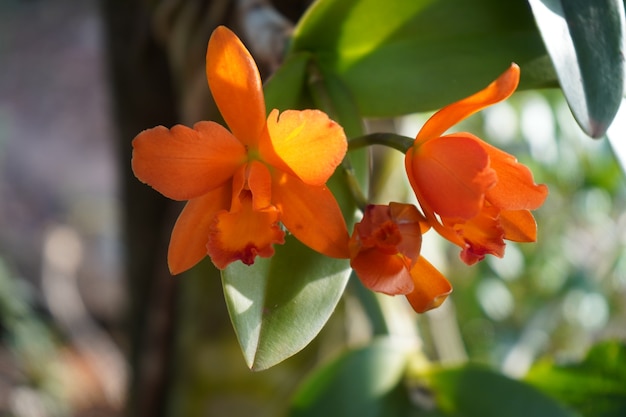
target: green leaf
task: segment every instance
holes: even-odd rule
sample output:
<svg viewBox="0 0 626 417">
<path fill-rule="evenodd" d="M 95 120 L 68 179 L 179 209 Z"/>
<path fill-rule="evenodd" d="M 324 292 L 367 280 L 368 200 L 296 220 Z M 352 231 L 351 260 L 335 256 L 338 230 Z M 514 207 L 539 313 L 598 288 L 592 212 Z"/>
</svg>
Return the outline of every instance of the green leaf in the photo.
<svg viewBox="0 0 626 417">
<path fill-rule="evenodd" d="M 257 371 L 266 369 L 280 362 L 301 350 L 317 335 L 334 310 L 346 286 L 350 273 L 348 261 L 329 258 L 311 250 L 289 235 L 284 245 L 275 245 L 275 255 L 270 258 L 258 258 L 253 265 L 247 266 L 239 262 L 234 263 L 222 272 L 222 282 L 227 306 L 236 334 L 247 364 L 251 369 Z"/>
<path fill-rule="evenodd" d="M 270 111 L 276 107 L 280 112 L 289 109 L 300 109 L 306 106 L 304 104 L 306 97 L 306 81 L 307 71 L 311 57 L 309 53 L 304 52 L 290 55 L 277 71 L 267 80 L 264 86 L 264 93 L 267 110 Z"/>
<path fill-rule="evenodd" d="M 390 116 L 436 109 L 484 88 L 514 61 L 522 67 L 522 84 L 527 88 L 556 84 L 556 79 L 528 6 L 524 0 L 387 0 L 318 0 L 300 21 L 294 33 L 291 53 L 307 51 L 313 54 L 317 63 L 323 70 L 338 75 L 350 89 L 363 116 Z"/>
<path fill-rule="evenodd" d="M 622 0 L 529 0 L 538 26 L 559 78 L 560 83 L 573 114 L 581 128 L 590 136 L 596 138 L 603 136 L 617 113 L 623 93 L 624 71 L 623 41 L 624 37 L 624 6 Z"/>
<path fill-rule="evenodd" d="M 336 417 L 379 417 L 410 416 L 411 406 L 402 383 L 407 363 L 411 350 L 398 339 L 380 338 L 368 346 L 347 352 L 314 372 L 301 386 L 293 399 L 289 416 L 294 417 Z"/>
<path fill-rule="evenodd" d="M 527 381 L 588 417 L 621 417 L 626 415 L 626 346 L 623 342 L 609 341 L 597 345 L 591 349 L 584 360 L 579 363 L 564 365 L 557 365 L 549 361 L 541 362 L 534 366 L 526 377 Z"/>
<path fill-rule="evenodd" d="M 535 388 L 523 382 L 512 379 L 489 369 L 475 365 L 468 365 L 457 368 L 432 369 L 425 377 L 429 388 L 433 393 L 438 406 L 446 415 L 456 415 L 466 417 L 529 417 L 569 417 L 576 416 L 554 400 L 545 395 Z"/>
</svg>

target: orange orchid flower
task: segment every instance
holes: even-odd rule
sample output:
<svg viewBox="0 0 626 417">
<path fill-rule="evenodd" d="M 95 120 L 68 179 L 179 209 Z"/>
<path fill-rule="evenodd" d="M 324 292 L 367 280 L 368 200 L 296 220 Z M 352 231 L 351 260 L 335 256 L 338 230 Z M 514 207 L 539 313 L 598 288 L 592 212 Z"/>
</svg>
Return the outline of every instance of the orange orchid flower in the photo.
<svg viewBox="0 0 626 417">
<path fill-rule="evenodd" d="M 500 257 L 504 255 L 505 239 L 522 242 L 536 241 L 536 223 L 530 211 L 542 205 L 548 193 L 547 186 L 535 184 L 530 170 L 511 155 L 488 144 L 472 134 L 464 132 L 443 135 L 450 127 L 486 107 L 508 98 L 516 89 L 519 81 L 520 69 L 513 63 L 501 76 L 484 89 L 473 95 L 445 107 L 433 115 L 423 126 L 405 157 L 405 165 L 410 183 L 429 223 L 444 237 L 462 248 L 461 259 L 469 265 L 483 259 L 487 253 Z"/>
<path fill-rule="evenodd" d="M 348 232 L 343 216 L 333 195 L 325 184 L 347 152 L 347 141 L 342 128 L 321 111 L 313 110 L 279 112 L 272 109 L 267 119 L 260 75 L 252 56 L 235 34 L 225 27 L 217 27 L 209 40 L 206 59 L 206 70 L 209 86 L 216 103 L 230 131 L 215 122 L 203 121 L 196 123 L 193 128 L 177 125 L 170 129 L 160 126 L 141 132 L 133 141 L 132 167 L 136 177 L 173 200 L 188 200 L 173 229 L 168 254 L 170 272 L 177 274 L 192 267 L 208 254 L 216 267 L 222 269 L 232 262 L 239 260 L 250 266 L 257 256 L 269 257 L 274 253 L 273 244 L 284 244 L 284 233 L 281 224 L 299 240 L 316 251 L 331 257 L 347 258 Z"/>
<path fill-rule="evenodd" d="M 388 205 L 369 205 L 365 210 L 363 219 L 355 225 L 349 246 L 350 252 L 351 266 L 364 285 L 371 290 L 391 295 L 405 295 L 415 311 L 421 313 L 439 306 L 452 291 L 451 285 L 442 274 L 420 255 L 422 235 L 429 227 L 425 219 L 414 205 L 393 202 Z"/>
</svg>

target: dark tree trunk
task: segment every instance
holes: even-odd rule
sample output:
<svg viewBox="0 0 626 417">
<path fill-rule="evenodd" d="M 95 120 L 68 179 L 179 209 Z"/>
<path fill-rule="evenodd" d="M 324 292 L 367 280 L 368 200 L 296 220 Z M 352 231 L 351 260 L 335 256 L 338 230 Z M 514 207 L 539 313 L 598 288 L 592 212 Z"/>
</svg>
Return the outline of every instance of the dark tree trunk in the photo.
<svg viewBox="0 0 626 417">
<path fill-rule="evenodd" d="M 130 165 L 132 139 L 141 130 L 161 124 L 172 125 L 178 120 L 177 102 L 165 50 L 158 45 L 151 33 L 149 11 L 142 1 L 124 0 L 102 0 L 101 5 L 105 24 L 110 80 L 113 92 L 114 114 L 118 135 L 117 139 L 122 196 L 125 251 L 125 270 L 129 299 L 128 323 L 130 372 L 128 406 L 128 416 L 153 417 L 164 415 L 169 357 L 171 353 L 173 314 L 178 281 L 169 276 L 165 262 L 156 262 L 165 258 L 172 215 L 172 203 L 148 187 L 142 184 L 133 176 Z"/>
</svg>

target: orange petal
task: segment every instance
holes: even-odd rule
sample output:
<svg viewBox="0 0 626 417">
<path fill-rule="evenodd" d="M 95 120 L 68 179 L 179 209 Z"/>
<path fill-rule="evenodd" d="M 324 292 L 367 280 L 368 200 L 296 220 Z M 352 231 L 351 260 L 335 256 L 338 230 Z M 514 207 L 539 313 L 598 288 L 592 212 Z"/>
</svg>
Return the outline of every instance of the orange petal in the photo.
<svg viewBox="0 0 626 417">
<path fill-rule="evenodd" d="M 468 221 L 460 222 L 451 222 L 448 226 L 452 227 L 457 234 L 462 237 L 465 243 L 461 254 L 461 258 L 466 264 L 471 265 L 483 259 L 488 254 L 500 257 L 504 256 L 505 244 L 504 242 L 505 232 L 499 220 L 500 210 L 492 206 L 485 206 L 478 215 Z M 443 219 L 445 223 L 448 223 L 447 219 Z"/>
<path fill-rule="evenodd" d="M 347 142 L 345 134 L 341 126 L 329 119 L 326 114 L 318 110 L 306 110 L 302 111 L 288 110 L 279 115 L 278 110 L 273 110 L 267 120 L 268 135 L 263 137 L 259 145 L 260 151 L 265 161 L 283 171 L 292 173 L 308 184 L 319 186 L 325 184 L 336 168 L 341 162 L 347 151 Z"/>
<path fill-rule="evenodd" d="M 286 228 L 300 241 L 311 248 L 325 255 L 335 258 L 349 258 L 348 245 L 349 236 L 344 218 L 332 192 L 324 186 L 319 187 L 306 184 L 297 178 L 288 174 L 282 174 L 273 178 L 272 190 L 274 202 L 281 213 L 281 219 Z"/>
<path fill-rule="evenodd" d="M 496 172 L 489 167 L 489 158 L 486 152 L 473 136 L 456 134 L 434 139 L 424 143 L 408 152 L 406 156 L 406 166 L 412 186 L 420 203 L 425 205 L 441 216 L 468 219 L 474 217 L 480 210 L 483 204 L 485 192 L 497 182 Z"/>
<path fill-rule="evenodd" d="M 392 215 L 392 211 L 389 205 L 368 205 L 365 210 L 362 220 L 356 224 L 350 242 L 350 249 L 351 257 L 353 257 L 360 251 L 366 249 L 374 248 L 386 254 L 395 255 L 399 253 L 398 245 L 402 244 L 403 238 L 399 226 Z M 421 234 L 418 226 L 418 240 L 415 245 L 414 256 L 409 256 L 409 258 L 415 258 L 419 255 L 419 251 L 421 246 Z M 401 210 L 396 210 L 401 214 Z"/>
<path fill-rule="evenodd" d="M 414 290 L 406 296 L 413 309 L 418 313 L 422 313 L 435 308 L 441 305 L 452 291 L 452 287 L 448 280 L 433 266 L 424 257 L 420 256 L 418 260 L 411 270 L 411 275 L 414 285 Z"/>
<path fill-rule="evenodd" d="M 391 217 L 397 225 L 403 240 L 398 245 L 398 251 L 409 258 L 414 263 L 417 259 L 421 250 L 422 238 L 422 234 L 426 232 L 430 227 L 422 215 L 414 205 L 394 202 L 389 202 L 389 208 Z"/>
<path fill-rule="evenodd" d="M 428 230 L 423 225 L 425 220 L 414 205 L 392 202 L 388 205 L 369 205 L 365 210 L 363 218 L 360 222 L 356 224 L 350 242 L 351 258 L 362 249 L 375 248 L 379 251 L 390 255 L 403 256 L 407 258 L 409 267 L 417 258 L 421 249 L 422 237 L 422 231 Z"/>
<path fill-rule="evenodd" d="M 206 58 L 206 70 L 209 86 L 215 101 L 224 119 L 235 136 L 245 145 L 256 146 L 258 139 L 264 128 L 266 111 L 260 75 L 257 67 L 251 55 L 236 35 L 226 27 L 220 26 L 213 33 L 209 41 Z"/>
<path fill-rule="evenodd" d="M 251 161 L 248 165 L 248 185 L 252 194 L 253 200 L 253 209 L 258 210 L 268 207 L 271 203 L 271 174 L 267 167 L 259 161 Z"/>
<path fill-rule="evenodd" d="M 411 261 L 405 257 L 399 254 L 387 254 L 375 248 L 371 248 L 359 252 L 350 262 L 351 266 L 366 288 L 375 291 L 391 295 L 407 294 L 413 291 L 414 285 L 409 270 Z"/>
<path fill-rule="evenodd" d="M 195 265 L 207 255 L 207 250 L 206 246 L 208 241 L 210 228 L 214 220 L 216 213 L 228 207 L 231 197 L 230 184 L 213 190 L 203 196 L 190 200 L 185 206 L 178 218 L 172 232 L 168 253 L 168 263 L 171 274 L 179 274 L 189 269 Z"/>
<path fill-rule="evenodd" d="M 491 167 L 497 172 L 498 180 L 497 184 L 487 192 L 486 196 L 490 203 L 497 207 L 506 210 L 532 210 L 537 208 L 542 205 L 548 194 L 548 189 L 544 184 L 538 185 L 534 182 L 531 171 L 525 165 L 518 163 L 515 157 L 481 140 L 483 148 L 489 153 Z"/>
<path fill-rule="evenodd" d="M 274 253 L 273 244 L 284 244 L 284 234 L 279 225 L 279 212 L 273 205 L 261 210 L 254 210 L 252 202 L 252 196 L 249 190 L 243 190 L 239 196 L 240 202 L 239 209 L 235 211 L 222 211 L 217 214 L 211 226 L 207 246 L 208 253 L 217 268 L 223 269 L 232 262 L 239 260 L 248 265 L 253 264 L 256 256 L 271 257 Z"/>
<path fill-rule="evenodd" d="M 132 142 L 133 147 L 132 168 L 138 179 L 150 185 L 165 196 L 175 200 L 186 200 L 200 196 L 225 183 L 245 160 L 246 154 L 244 146 L 231 135 L 225 128 L 214 122 L 198 122 L 193 129 L 180 125 L 175 126 L 171 129 L 160 126 L 141 132 Z"/>
<path fill-rule="evenodd" d="M 537 238 L 537 226 L 534 218 L 530 211 L 526 210 L 513 210 L 511 211 L 505 210 L 500 213 L 500 223 L 505 233 L 504 238 L 508 240 L 519 242 L 535 242 Z"/>
<path fill-rule="evenodd" d="M 520 69 L 514 62 L 506 71 L 484 89 L 475 94 L 447 106 L 443 108 L 436 113 L 427 121 L 418 134 L 416 140 L 420 142 L 441 136 L 446 130 L 473 114 L 484 108 L 508 98 L 516 89 L 519 81 Z"/>
</svg>

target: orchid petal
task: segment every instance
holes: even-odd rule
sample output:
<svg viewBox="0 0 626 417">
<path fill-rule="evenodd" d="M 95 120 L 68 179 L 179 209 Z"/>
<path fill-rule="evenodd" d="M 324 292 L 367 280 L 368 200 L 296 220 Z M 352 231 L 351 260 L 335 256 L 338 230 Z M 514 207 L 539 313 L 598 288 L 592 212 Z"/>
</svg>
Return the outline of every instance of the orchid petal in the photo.
<svg viewBox="0 0 626 417">
<path fill-rule="evenodd" d="M 401 207 L 404 205 L 397 203 L 390 203 L 396 205 L 394 206 L 396 213 L 392 214 L 392 210 L 391 206 L 383 205 L 368 205 L 365 210 L 361 221 L 354 226 L 354 230 L 350 242 L 350 247 L 351 257 L 355 256 L 360 250 L 375 248 L 379 251 L 389 255 L 397 255 L 399 252 L 398 246 L 404 242 L 404 237 L 401 232 L 400 226 L 397 222 L 393 214 L 403 215 Z M 418 222 L 417 227 L 417 240 L 413 239 L 415 232 L 415 222 L 410 223 L 404 222 L 402 226 L 406 232 L 410 233 L 408 241 L 414 245 L 407 245 L 408 253 L 402 253 L 410 259 L 416 259 L 419 255 L 419 251 L 421 247 L 421 231 Z"/>
<path fill-rule="evenodd" d="M 288 110 L 279 115 L 278 110 L 273 110 L 267 120 L 268 135 L 263 138 L 259 145 L 260 152 L 268 163 L 283 171 L 292 173 L 307 184 L 319 186 L 324 185 L 341 162 L 347 151 L 347 140 L 342 127 L 333 121 L 323 112 L 316 110 L 306 110 L 302 111 Z"/>
<path fill-rule="evenodd" d="M 213 33 L 209 41 L 206 58 L 206 70 L 209 86 L 215 101 L 224 119 L 235 136 L 244 144 L 250 146 L 256 146 L 265 124 L 265 105 L 260 75 L 254 59 L 236 35 L 226 27 L 220 26 Z"/>
<path fill-rule="evenodd" d="M 431 264 L 421 255 L 411 270 L 411 275 L 414 285 L 414 290 L 405 296 L 413 308 L 417 313 L 422 313 L 435 308 L 441 305 L 452 291 L 452 287 L 448 280 Z"/>
<path fill-rule="evenodd" d="M 273 244 L 284 244 L 284 233 L 278 224 L 280 212 L 273 205 L 261 210 L 254 210 L 252 202 L 252 196 L 249 190 L 243 190 L 239 196 L 240 202 L 238 210 L 218 212 L 211 226 L 207 246 L 208 253 L 215 266 L 220 269 L 224 269 L 230 263 L 239 260 L 248 265 L 253 264 L 256 256 L 271 257 L 274 253 Z"/>
<path fill-rule="evenodd" d="M 183 209 L 176 222 L 172 232 L 168 252 L 168 264 L 171 273 L 175 275 L 183 272 L 194 266 L 207 255 L 206 245 L 208 241 L 210 229 L 215 217 L 216 213 L 227 208 L 230 202 L 230 184 L 217 188 L 200 197 L 189 200 Z"/>
<path fill-rule="evenodd" d="M 344 218 L 332 192 L 324 186 L 314 186 L 306 184 L 296 177 L 284 173 L 275 177 L 272 188 L 273 200 L 281 213 L 281 219 L 286 228 L 300 241 L 311 248 L 325 255 L 335 258 L 349 258 L 348 245 L 349 236 Z"/>
<path fill-rule="evenodd" d="M 271 181 L 272 181 L 270 172 L 264 164 L 258 161 L 251 161 L 248 165 L 248 185 L 252 194 L 253 200 L 253 209 L 258 210 L 268 207 L 271 203 L 272 192 Z"/>
<path fill-rule="evenodd" d="M 443 108 L 436 113 L 427 121 L 418 134 L 416 140 L 418 142 L 423 142 L 441 136 L 451 127 L 473 114 L 489 106 L 508 98 L 516 89 L 519 81 L 520 71 L 519 67 L 515 64 L 511 64 L 509 68 L 494 81 L 484 89 L 466 98 L 449 105 Z"/>
<path fill-rule="evenodd" d="M 394 202 L 389 202 L 389 208 L 390 216 L 396 224 L 402 239 L 397 248 L 399 253 L 407 257 L 414 263 L 419 256 L 422 242 L 422 234 L 428 230 L 429 226 L 426 220 L 414 205 Z"/>
<path fill-rule="evenodd" d="M 140 132 L 133 141 L 132 168 L 136 177 L 143 182 L 148 184 L 167 197 L 176 200 L 187 200 L 198 197 L 225 183 L 245 160 L 246 154 L 244 146 L 229 132 L 225 128 L 214 122 L 198 122 L 193 129 L 178 124 L 171 129 L 160 126 Z"/>
<path fill-rule="evenodd" d="M 489 157 L 476 138 L 470 135 L 455 134 L 434 139 L 412 148 L 407 152 L 405 162 L 411 184 L 422 206 L 428 207 L 441 216 L 469 219 L 475 216 L 483 205 L 485 192 L 495 184 L 497 180 L 496 172 L 489 167 Z"/>
<path fill-rule="evenodd" d="M 535 242 L 537 238 L 537 226 L 534 218 L 530 211 L 526 210 L 503 210 L 500 214 L 500 222 L 505 234 L 505 239 L 518 242 Z"/>
<path fill-rule="evenodd" d="M 466 264 L 471 265 L 483 259 L 487 253 L 501 258 L 504 254 L 505 246 L 505 232 L 499 220 L 500 212 L 498 208 L 491 206 L 485 206 L 478 215 L 468 221 L 458 222 L 452 222 L 451 227 L 465 241 L 461 254 L 461 258 Z"/>
<path fill-rule="evenodd" d="M 537 185 L 534 181 L 531 171 L 525 165 L 518 163 L 515 157 L 481 140 L 483 148 L 489 153 L 491 167 L 497 172 L 498 178 L 497 184 L 492 188 L 487 191 L 486 198 L 493 205 L 505 210 L 532 210 L 541 206 L 545 200 L 548 194 L 548 189 L 544 184 Z"/>
<path fill-rule="evenodd" d="M 388 205 L 369 205 L 366 209 L 362 220 L 356 224 L 349 245 L 352 267 L 365 286 L 372 290 L 392 295 L 406 294 L 412 291 L 414 287 L 410 273 L 411 266 L 418 259 L 422 241 L 421 225 L 424 219 L 415 206 L 410 204 L 392 203 Z"/>
<path fill-rule="evenodd" d="M 407 294 L 413 291 L 414 285 L 409 270 L 411 262 L 409 259 L 399 254 L 387 254 L 375 248 L 371 248 L 359 252 L 350 262 L 351 266 L 365 287 L 371 290 L 391 295 L 396 295 Z"/>
</svg>

